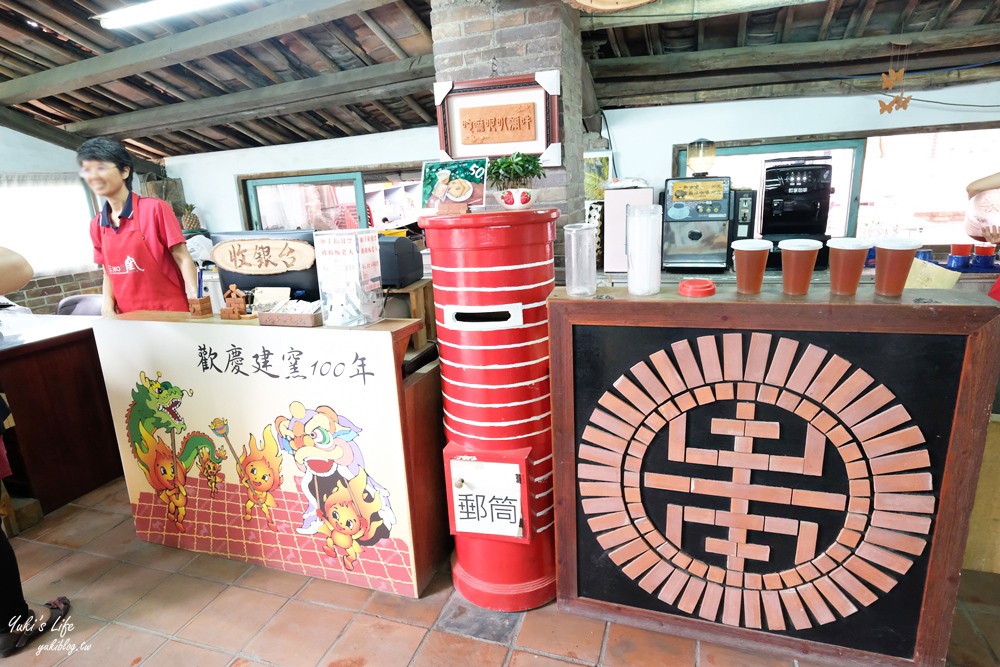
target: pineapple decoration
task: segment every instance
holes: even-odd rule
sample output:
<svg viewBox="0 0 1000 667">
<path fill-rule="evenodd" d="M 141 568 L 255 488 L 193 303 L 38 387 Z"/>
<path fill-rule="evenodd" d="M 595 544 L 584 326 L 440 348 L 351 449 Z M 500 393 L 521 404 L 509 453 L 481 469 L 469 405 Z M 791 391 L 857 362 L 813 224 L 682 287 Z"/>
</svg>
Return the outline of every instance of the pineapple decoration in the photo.
<svg viewBox="0 0 1000 667">
<path fill-rule="evenodd" d="M 191 204 L 183 204 L 183 215 L 180 221 L 183 229 L 188 230 L 196 230 L 201 228 L 200 220 L 197 214 L 194 213 L 195 206 Z"/>
</svg>

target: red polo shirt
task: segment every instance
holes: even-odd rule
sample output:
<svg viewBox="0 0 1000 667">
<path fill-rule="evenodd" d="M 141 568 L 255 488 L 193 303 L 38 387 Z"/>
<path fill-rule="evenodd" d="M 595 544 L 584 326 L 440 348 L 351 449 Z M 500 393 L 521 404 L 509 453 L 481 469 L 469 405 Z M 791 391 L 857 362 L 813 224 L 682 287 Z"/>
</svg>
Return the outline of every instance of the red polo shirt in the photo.
<svg viewBox="0 0 1000 667">
<path fill-rule="evenodd" d="M 169 204 L 161 200 L 131 193 L 119 218 L 118 228 L 112 226 L 110 205 L 106 202 L 104 208 L 90 223 L 90 232 L 94 248 L 94 262 L 103 265 L 110 279 L 119 313 L 140 310 L 188 311 L 187 299 L 180 270 L 171 253 L 171 248 L 185 241 L 180 225 Z"/>
</svg>

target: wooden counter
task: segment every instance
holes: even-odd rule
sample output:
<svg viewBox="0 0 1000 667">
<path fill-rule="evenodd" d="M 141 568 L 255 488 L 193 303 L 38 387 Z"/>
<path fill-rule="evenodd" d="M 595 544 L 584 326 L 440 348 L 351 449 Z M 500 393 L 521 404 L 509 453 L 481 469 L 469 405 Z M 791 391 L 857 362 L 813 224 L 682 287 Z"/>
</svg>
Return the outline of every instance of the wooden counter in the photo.
<svg viewBox="0 0 1000 667">
<path fill-rule="evenodd" d="M 631 297 L 624 288 L 600 289 L 596 298 L 571 299 L 558 289 L 550 300 L 559 599 L 561 607 L 606 619 L 625 620 L 671 633 L 832 665 L 943 665 L 989 415 L 1000 368 L 1000 304 L 972 292 L 916 290 L 895 299 L 877 297 L 864 285 L 856 298 L 838 298 L 815 288 L 807 298 L 786 297 L 768 286 L 762 295 L 740 296 L 728 285 L 711 298 L 687 299 L 670 290 L 652 297 Z"/>
<path fill-rule="evenodd" d="M 362 328 L 260 326 L 255 320 L 190 319 L 184 314 L 134 313 L 94 324 L 130 497 L 140 539 L 411 597 L 418 596 L 446 556 L 449 541 L 443 476 L 440 375 L 436 361 L 404 378 L 400 369 L 410 335 L 423 325 L 419 320 L 387 320 Z"/>
</svg>

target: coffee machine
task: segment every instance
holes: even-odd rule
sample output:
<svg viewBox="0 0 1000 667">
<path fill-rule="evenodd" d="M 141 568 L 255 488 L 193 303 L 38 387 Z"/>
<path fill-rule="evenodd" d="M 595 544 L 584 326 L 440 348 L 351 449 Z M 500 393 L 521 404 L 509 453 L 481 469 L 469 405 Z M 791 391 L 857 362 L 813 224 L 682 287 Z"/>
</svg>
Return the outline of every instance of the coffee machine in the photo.
<svg viewBox="0 0 1000 667">
<path fill-rule="evenodd" d="M 663 198 L 663 245 L 662 264 L 664 269 L 703 269 L 724 270 L 727 263 L 732 197 L 730 177 L 695 177 L 671 179 L 666 180 Z"/>
<path fill-rule="evenodd" d="M 732 209 L 731 222 L 729 228 L 729 245 L 727 249 L 727 267 L 733 269 L 733 251 L 731 245 L 733 241 L 745 239 L 754 239 L 757 231 L 756 221 L 757 217 L 757 191 L 752 189 L 733 189 L 732 194 Z"/>
<path fill-rule="evenodd" d="M 826 233 L 832 187 L 832 158 L 825 156 L 765 160 L 765 169 L 761 218 L 761 236 L 775 244 L 768 262 L 768 267 L 775 268 L 780 267 L 780 252 L 777 244 L 784 239 L 801 238 L 818 240 L 824 244 L 817 259 L 816 268 L 825 269 L 828 265 L 828 250 L 824 243 L 830 238 Z"/>
</svg>

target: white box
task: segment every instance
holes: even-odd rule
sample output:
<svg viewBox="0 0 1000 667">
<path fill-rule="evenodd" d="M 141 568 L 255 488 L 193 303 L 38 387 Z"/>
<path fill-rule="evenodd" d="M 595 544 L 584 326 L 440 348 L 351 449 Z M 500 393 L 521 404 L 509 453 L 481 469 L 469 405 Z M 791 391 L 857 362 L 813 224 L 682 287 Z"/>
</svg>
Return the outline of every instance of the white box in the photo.
<svg viewBox="0 0 1000 667">
<path fill-rule="evenodd" d="M 609 189 L 605 191 L 604 226 L 603 245 L 604 273 L 623 273 L 628 271 L 628 264 L 625 250 L 626 228 L 626 205 L 648 206 L 653 204 L 653 188 L 632 188 L 630 189 Z"/>
<path fill-rule="evenodd" d="M 378 235 L 376 230 L 322 230 L 314 233 L 314 243 L 324 326 L 358 326 L 372 323 L 382 319 L 384 306 L 382 290 Z"/>
</svg>

